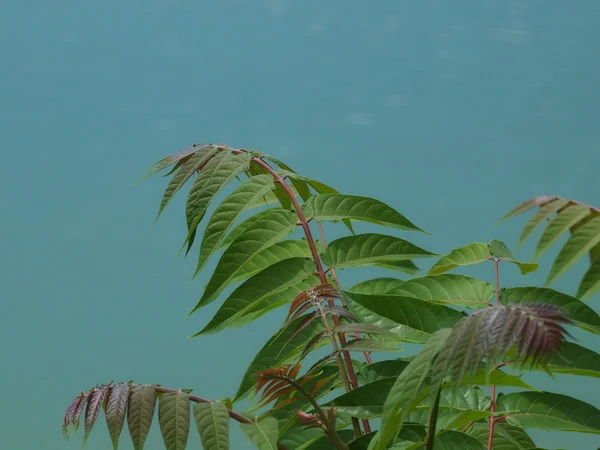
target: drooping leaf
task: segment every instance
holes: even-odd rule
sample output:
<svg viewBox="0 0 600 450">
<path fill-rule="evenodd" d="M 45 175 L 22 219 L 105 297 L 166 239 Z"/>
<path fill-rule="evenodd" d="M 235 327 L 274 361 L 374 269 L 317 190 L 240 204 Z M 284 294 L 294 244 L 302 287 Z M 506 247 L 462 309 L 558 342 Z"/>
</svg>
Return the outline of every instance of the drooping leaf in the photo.
<svg viewBox="0 0 600 450">
<path fill-rule="evenodd" d="M 207 403 L 197 403 L 194 408 L 194 416 L 202 444 L 204 450 L 229 450 L 229 415 L 228 410 L 224 403 L 219 401 Z"/>
<path fill-rule="evenodd" d="M 566 271 L 579 259 L 587 252 L 596 246 L 600 241 L 600 216 L 592 219 L 577 229 L 573 233 L 562 248 L 554 261 L 545 285 L 549 285 Z"/>
<path fill-rule="evenodd" d="M 474 265 L 490 259 L 491 255 L 489 249 L 488 244 L 481 242 L 475 242 L 465 246 L 454 249 L 447 255 L 440 258 L 429 271 L 427 275 L 439 275 L 456 267 Z"/>
<path fill-rule="evenodd" d="M 499 223 L 506 220 L 511 217 L 521 214 L 537 206 L 540 206 L 555 200 L 559 197 L 550 195 L 540 195 L 527 200 L 518 205 L 509 211 L 506 215 L 501 218 L 498 222 Z"/>
<path fill-rule="evenodd" d="M 283 209 L 288 210 L 292 210 L 292 203 L 291 198 L 297 194 L 291 190 L 289 185 L 285 181 L 282 183 L 275 181 L 274 186 L 273 193 L 277 199 Z M 257 160 L 250 161 L 250 164 L 248 170 L 249 176 L 258 176 L 267 174 L 272 177 L 273 177 L 265 167 Z M 291 193 L 291 195 L 288 195 L 288 188 Z"/>
<path fill-rule="evenodd" d="M 397 261 L 408 260 L 420 257 L 428 257 L 436 255 L 418 247 L 405 240 L 391 236 L 370 233 L 345 237 L 332 241 L 325 249 L 322 254 L 322 260 L 326 265 L 340 269 L 350 267 L 354 267 L 374 264 L 381 261 Z"/>
<path fill-rule="evenodd" d="M 494 296 L 495 290 L 492 284 L 480 280 L 476 278 L 453 274 L 442 274 L 442 275 L 418 277 L 397 284 L 388 288 L 387 293 L 389 294 L 407 296 L 413 296 L 419 299 L 441 304 L 452 304 L 472 308 L 480 308 L 487 307 L 490 301 Z"/>
<path fill-rule="evenodd" d="M 219 294 L 236 276 L 245 263 L 266 248 L 284 239 L 292 232 L 296 224 L 296 216 L 295 212 L 273 209 L 266 215 L 252 224 L 228 247 L 221 257 L 209 282 L 200 300 L 191 313 L 215 300 Z"/>
<path fill-rule="evenodd" d="M 560 352 L 547 362 L 547 368 L 554 373 L 559 373 L 600 378 L 600 354 L 574 343 L 566 342 L 562 346 Z M 537 367 L 527 369 L 531 370 L 543 370 Z"/>
<path fill-rule="evenodd" d="M 128 427 L 133 442 L 134 450 L 143 450 L 146 439 L 152 423 L 156 401 L 156 387 L 151 385 L 140 386 L 136 385 L 131 387 L 129 403 L 127 414 Z"/>
<path fill-rule="evenodd" d="M 398 376 L 389 393 L 384 404 L 381 427 L 369 445 L 368 450 L 384 450 L 396 435 L 415 407 L 423 400 L 419 394 L 440 347 L 450 331 L 445 329 L 434 334 L 426 343 L 420 352 Z"/>
<path fill-rule="evenodd" d="M 244 314 L 237 318 L 227 322 L 227 327 L 231 328 L 235 328 L 243 326 L 257 319 L 268 312 L 281 306 L 290 303 L 297 295 L 310 289 L 321 282 L 318 275 L 312 275 L 300 282 L 280 292 L 270 294 L 261 302 L 251 307 Z"/>
<path fill-rule="evenodd" d="M 147 171 L 145 175 L 134 183 L 136 184 L 143 180 L 144 180 L 174 164 L 190 158 L 191 156 L 199 150 L 204 147 L 204 144 L 197 145 L 195 144 L 192 146 L 183 148 L 170 155 L 163 158 L 157 161 L 153 164 L 147 167 Z"/>
<path fill-rule="evenodd" d="M 562 234 L 568 231 L 572 227 L 590 214 L 590 209 L 582 205 L 570 205 L 562 211 L 551 221 L 541 237 L 536 249 L 534 258 L 537 260 L 559 239 Z"/>
<path fill-rule="evenodd" d="M 393 352 L 403 350 L 397 346 L 397 344 L 392 341 L 387 342 L 385 341 L 380 341 L 369 339 L 353 339 L 348 342 L 342 349 L 346 351 L 374 352 L 379 351 Z"/>
<path fill-rule="evenodd" d="M 193 146 L 184 148 L 158 161 L 147 168 L 147 173 L 143 177 L 139 179 L 136 183 L 148 178 L 156 173 L 161 171 L 170 166 L 182 160 L 187 158 L 189 159 L 192 155 L 203 146 L 198 146 Z"/>
<path fill-rule="evenodd" d="M 297 240 L 287 240 L 278 242 L 271 246 L 266 248 L 247 261 L 239 270 L 237 275 L 230 281 L 233 283 L 248 278 L 281 261 L 298 257 L 310 258 L 312 255 L 310 248 L 306 239 L 299 239 Z M 320 248 L 320 242 L 315 241 L 317 252 Z"/>
<path fill-rule="evenodd" d="M 359 371 L 357 375 L 362 384 L 366 384 L 386 378 L 396 378 L 408 365 L 410 362 L 398 359 L 396 360 L 387 360 L 375 362 L 369 365 L 366 365 Z"/>
<path fill-rule="evenodd" d="M 277 420 L 273 417 L 267 416 L 261 420 L 250 423 L 244 423 L 240 424 L 241 430 L 255 447 L 260 450 L 277 450 L 278 424 Z"/>
<path fill-rule="evenodd" d="M 238 186 L 216 209 L 209 221 L 203 236 L 196 273 L 199 273 L 204 267 L 210 257 L 219 246 L 223 238 L 243 212 L 246 205 L 250 202 L 264 195 L 269 191 L 273 189 L 273 181 L 272 176 L 268 175 L 261 175 L 250 178 Z"/>
<path fill-rule="evenodd" d="M 564 395 L 546 392 L 516 392 L 500 396 L 497 401 L 498 411 L 504 411 L 507 422 L 511 425 L 527 428 L 534 428 L 548 430 L 573 431 L 578 432 L 600 434 L 600 410 L 595 407 L 584 402 Z"/>
<path fill-rule="evenodd" d="M 279 207 L 276 208 L 264 209 L 250 216 L 244 220 L 232 229 L 221 242 L 219 249 L 227 247 L 239 237 L 248 228 L 256 222 L 266 216 L 270 214 L 275 210 L 283 211 L 283 209 Z"/>
<path fill-rule="evenodd" d="M 494 450 L 511 450 L 530 449 L 535 447 L 535 444 L 523 429 L 503 422 L 495 424 L 492 444 Z M 475 423 L 467 429 L 466 433 L 478 440 L 482 443 L 487 445 L 489 432 L 489 424 L 485 423 Z"/>
<path fill-rule="evenodd" d="M 172 393 L 163 393 L 159 398 L 159 422 L 162 436 L 165 444 L 166 450 L 185 450 L 189 434 L 190 410 L 190 401 L 189 394 L 185 392 L 180 391 Z"/>
<path fill-rule="evenodd" d="M 492 256 L 505 261 L 510 262 L 518 266 L 522 275 L 532 272 L 536 271 L 538 267 L 538 264 L 534 262 L 522 262 L 515 259 L 512 253 L 508 248 L 504 242 L 499 240 L 493 240 L 488 243 L 489 250 Z"/>
<path fill-rule="evenodd" d="M 294 258 L 281 261 L 257 274 L 239 286 L 226 300 L 210 322 L 199 332 L 193 335 L 194 337 L 204 334 L 216 332 L 226 327 L 230 323 L 261 305 L 266 300 L 271 296 L 285 291 L 307 279 L 316 269 L 314 261 L 308 258 Z"/>
<path fill-rule="evenodd" d="M 338 412 L 353 417 L 368 419 L 372 419 L 381 416 L 384 404 L 389 393 L 396 380 L 395 378 L 383 378 L 371 383 L 360 386 L 358 388 L 345 393 L 337 397 L 330 402 L 330 406 L 335 406 Z"/>
<path fill-rule="evenodd" d="M 325 330 L 321 321 L 316 321 L 296 335 L 293 339 L 289 339 L 294 333 L 303 318 L 298 318 L 271 337 L 254 358 L 244 375 L 234 399 L 232 400 L 235 402 L 246 396 L 256 383 L 257 373 L 270 368 L 278 366 L 298 356 L 302 351 L 306 343 L 314 336 Z"/>
<path fill-rule="evenodd" d="M 200 149 L 188 160 L 179 169 L 169 183 L 164 193 L 156 220 L 160 217 L 161 213 L 176 193 L 192 176 L 195 172 L 202 170 L 211 159 L 220 151 L 218 147 L 212 145 L 208 145 Z"/>
<path fill-rule="evenodd" d="M 400 449 L 404 450 L 410 448 L 411 444 L 419 443 L 425 439 L 427 431 L 426 432 L 426 427 L 420 424 L 406 423 L 394 439 L 394 446 L 389 449 Z M 376 434 L 376 432 L 371 432 L 349 442 L 349 450 L 367 450 L 369 444 Z M 406 448 L 402 446 L 406 444 Z"/>
<path fill-rule="evenodd" d="M 440 433 L 435 439 L 435 443 L 434 450 L 485 450 L 485 446 L 481 442 L 465 433 L 452 430 L 448 430 Z"/>
<path fill-rule="evenodd" d="M 228 183 L 234 179 L 249 166 L 251 156 L 248 152 L 241 155 L 230 152 L 224 151 L 214 156 L 206 165 L 204 169 L 195 180 L 188 195 L 186 206 L 186 216 L 188 228 L 188 237 L 186 240 L 189 249 L 193 243 L 192 237 L 195 232 L 197 227 L 203 218 L 212 200 Z"/>
<path fill-rule="evenodd" d="M 592 263 L 589 268 L 586 272 L 581 282 L 577 293 L 577 297 L 584 300 L 590 297 L 600 290 L 600 258 L 597 257 Z"/>
<path fill-rule="evenodd" d="M 420 300 L 415 298 L 395 295 L 370 295 L 353 293 L 346 291 L 341 291 L 347 302 L 349 309 L 354 312 L 355 303 L 367 309 L 378 315 L 393 322 L 397 325 L 405 325 L 416 330 L 431 334 L 443 328 L 452 327 L 465 314 L 451 308 Z M 389 329 L 388 327 L 376 323 L 380 328 Z"/>
<path fill-rule="evenodd" d="M 581 328 L 596 334 L 600 334 L 600 316 L 594 310 L 578 299 L 548 288 L 530 287 L 518 287 L 501 289 L 500 303 L 507 304 L 538 303 L 555 305 L 562 311 L 572 320 L 574 324 Z"/>
<path fill-rule="evenodd" d="M 346 324 L 342 324 L 333 330 L 337 333 L 354 333 L 375 334 L 390 335 L 391 333 L 387 330 L 377 327 L 376 325 L 363 323 L 348 323 Z"/>
<path fill-rule="evenodd" d="M 566 334 L 563 326 L 571 322 L 555 305 L 539 303 L 525 303 L 517 305 L 497 305 L 480 310 L 457 323 L 450 332 L 434 364 L 432 372 L 432 385 L 439 386 L 449 370 L 453 382 L 461 381 L 466 376 L 474 376 L 481 367 L 482 358 L 486 357 L 487 374 L 507 355 L 514 345 L 517 345 L 518 353 L 517 359 L 523 363 L 531 359 L 533 364 L 545 361 L 559 351 Z"/>
<path fill-rule="evenodd" d="M 394 278 L 383 277 L 381 278 L 370 279 L 357 284 L 348 289 L 348 292 L 360 294 L 388 294 L 393 292 L 395 288 L 399 286 L 406 281 Z"/>
<path fill-rule="evenodd" d="M 564 199 L 558 199 L 548 203 L 541 207 L 537 213 L 530 219 L 524 228 L 520 236 L 519 241 L 519 245 L 523 244 L 524 242 L 537 227 L 556 212 L 561 209 L 568 205 L 569 201 Z"/>
<path fill-rule="evenodd" d="M 83 448 L 84 448 L 97 418 L 109 388 L 110 387 L 106 385 L 94 389 L 90 395 L 87 405 L 85 415 L 85 430 L 83 442 Z"/>
<path fill-rule="evenodd" d="M 130 384 L 124 383 L 120 383 L 112 386 L 106 405 L 105 416 L 109 433 L 110 434 L 113 450 L 117 450 L 120 436 L 125 420 L 126 413 L 129 401 Z"/>
<path fill-rule="evenodd" d="M 304 212 L 307 217 L 314 217 L 320 220 L 339 220 L 348 219 L 373 223 L 403 229 L 419 231 L 423 231 L 398 212 L 389 206 L 377 200 L 371 198 L 338 194 L 320 194 L 312 197 L 304 204 L 303 208 Z"/>
<path fill-rule="evenodd" d="M 372 264 L 375 266 L 398 271 L 412 275 L 416 275 L 420 270 L 418 266 L 412 261 L 408 260 L 390 260 L 382 259 Z"/>
<path fill-rule="evenodd" d="M 84 392 L 74 399 L 67 409 L 65 413 L 63 427 L 63 435 L 68 439 L 70 439 L 72 434 L 78 429 L 80 416 L 85 407 L 89 399 L 90 391 Z"/>
<path fill-rule="evenodd" d="M 281 161 L 277 159 L 268 156 L 264 158 L 269 160 L 278 165 L 283 170 L 278 172 L 281 177 L 288 176 L 296 190 L 304 202 L 309 199 L 308 198 L 312 195 L 308 186 L 307 182 L 294 171 L 287 165 Z"/>
</svg>

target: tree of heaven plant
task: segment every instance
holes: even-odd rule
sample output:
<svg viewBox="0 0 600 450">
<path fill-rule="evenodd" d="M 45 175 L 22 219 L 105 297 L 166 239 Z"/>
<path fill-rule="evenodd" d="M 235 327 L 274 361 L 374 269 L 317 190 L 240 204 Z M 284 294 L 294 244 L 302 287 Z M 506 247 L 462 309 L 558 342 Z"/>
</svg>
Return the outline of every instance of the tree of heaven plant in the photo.
<svg viewBox="0 0 600 450">
<path fill-rule="evenodd" d="M 519 261 L 501 241 L 475 242 L 440 256 L 395 235 L 394 230 L 424 232 L 391 206 L 372 198 L 342 193 L 321 182 L 298 174 L 284 163 L 262 152 L 201 143 L 177 152 L 151 165 L 145 178 L 166 170 L 170 177 L 159 208 L 159 216 L 177 192 L 189 183 L 185 212 L 187 229 L 182 248 L 188 256 L 197 243 L 196 277 L 213 258 L 217 264 L 190 315 L 217 300 L 221 306 L 195 337 L 249 324 L 275 308 L 287 308 L 285 322 L 261 348 L 241 378 L 237 392 L 230 399 L 208 400 L 185 390 L 128 382 L 99 385 L 78 395 L 66 409 L 63 431 L 69 437 L 84 417 L 84 444 L 103 409 L 113 448 L 117 450 L 125 420 L 135 450 L 143 449 L 156 412 L 166 450 L 183 450 L 187 445 L 191 420 L 195 423 L 204 450 L 228 450 L 230 419 L 239 422 L 242 431 L 255 448 L 284 450 L 359 449 L 532 449 L 537 447 L 525 430 L 531 428 L 600 434 L 600 409 L 562 394 L 538 391 L 521 377 L 522 371 L 541 371 L 600 379 L 600 355 L 568 340 L 568 327 L 576 327 L 590 333 L 600 334 L 600 315 L 579 299 L 544 287 L 500 288 L 500 265 L 506 263 L 516 264 L 523 275 L 537 269 L 537 263 Z M 564 231 L 571 228 L 573 243 L 554 271 L 553 279 L 565 271 L 583 252 L 598 253 L 593 208 L 588 215 L 560 227 Z M 337 271 L 372 265 L 401 275 L 366 280 L 350 287 L 343 285 Z M 494 269 L 494 284 L 466 275 L 449 273 L 452 269 L 488 262 Z M 530 202 L 546 209 L 537 224 L 554 213 L 563 214 L 575 203 L 556 198 Z M 347 235 L 326 243 L 325 224 L 338 221 L 348 229 Z M 421 344 L 418 354 L 386 360 L 385 355 L 400 352 L 401 343 Z M 245 414 L 235 412 L 235 403 L 252 395 L 260 395 L 255 407 Z M 590 296 L 598 290 L 598 273 L 589 269 L 583 294 Z M 416 259 L 438 257 L 428 273 L 420 277 Z M 362 223 L 369 223 L 377 232 L 355 233 Z M 503 385 L 518 390 L 507 395 L 498 391 Z M 523 205 L 509 215 L 527 210 Z M 556 238 L 548 238 L 545 245 L 552 245 Z M 371 420 L 381 418 L 378 428 Z"/>
</svg>

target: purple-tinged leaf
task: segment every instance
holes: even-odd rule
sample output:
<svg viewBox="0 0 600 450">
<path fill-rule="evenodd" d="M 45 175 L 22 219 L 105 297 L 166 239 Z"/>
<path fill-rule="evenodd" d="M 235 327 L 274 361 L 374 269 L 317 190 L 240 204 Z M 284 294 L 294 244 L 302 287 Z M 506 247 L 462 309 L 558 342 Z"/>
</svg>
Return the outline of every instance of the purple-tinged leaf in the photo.
<svg viewBox="0 0 600 450">
<path fill-rule="evenodd" d="M 313 312 L 303 317 L 293 333 L 292 334 L 288 339 L 287 341 L 288 343 L 294 339 L 294 337 L 295 337 L 305 329 L 310 326 L 311 323 L 315 320 L 319 318 L 319 313 L 317 312 Z"/>
<path fill-rule="evenodd" d="M 70 440 L 71 432 L 74 432 L 78 425 L 79 421 L 79 415 L 77 415 L 77 420 L 75 420 L 76 414 L 78 410 L 81 411 L 82 407 L 79 408 L 80 404 L 85 403 L 89 394 L 85 392 L 76 397 L 69 406 L 66 410 L 64 418 L 63 427 L 63 435 Z"/>
<path fill-rule="evenodd" d="M 547 195 L 541 195 L 532 198 L 521 203 L 512 209 L 497 222 L 500 223 L 506 220 L 511 217 L 521 214 L 537 206 L 541 206 L 559 198 L 557 196 Z"/>
<path fill-rule="evenodd" d="M 106 404 L 105 415 L 106 421 L 112 444 L 114 450 L 118 449 L 119 438 L 124 424 L 129 398 L 130 388 L 130 384 L 117 384 L 112 387 Z"/>
<path fill-rule="evenodd" d="M 84 447 L 95 423 L 103 403 L 105 397 L 110 386 L 106 385 L 94 389 L 91 394 L 87 406 L 85 416 L 85 431 L 84 436 L 83 447 Z"/>
<path fill-rule="evenodd" d="M 338 305 L 331 306 L 327 306 L 323 307 L 324 313 L 344 318 L 345 318 L 354 322 L 358 322 L 358 320 L 349 310 L 342 306 Z"/>
</svg>

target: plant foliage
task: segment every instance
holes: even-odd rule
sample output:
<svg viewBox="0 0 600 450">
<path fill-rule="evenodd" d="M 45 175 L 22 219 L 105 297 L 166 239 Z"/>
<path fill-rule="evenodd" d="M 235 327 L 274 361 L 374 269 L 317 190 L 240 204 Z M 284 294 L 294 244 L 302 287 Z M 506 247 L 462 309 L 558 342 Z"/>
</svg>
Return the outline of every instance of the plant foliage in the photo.
<svg viewBox="0 0 600 450">
<path fill-rule="evenodd" d="M 125 421 L 135 450 L 143 449 L 156 414 L 166 450 L 183 450 L 189 441 L 190 421 L 195 422 L 203 449 L 222 450 L 230 449 L 230 419 L 237 421 L 248 442 L 258 449 L 299 450 L 467 449 L 510 450 L 536 447 L 526 430 L 530 428 L 600 434 L 600 411 L 594 406 L 558 393 L 538 391 L 520 376 L 525 371 L 540 371 L 600 379 L 600 354 L 567 340 L 569 327 L 600 335 L 600 316 L 581 300 L 600 290 L 600 217 L 597 209 L 553 196 L 536 197 L 514 208 L 505 218 L 541 207 L 522 232 L 521 243 L 543 222 L 550 219 L 533 259 L 537 260 L 566 232 L 572 233 L 554 261 L 548 280 L 549 285 L 587 252 L 592 260 L 575 297 L 544 287 L 500 288 L 499 267 L 514 263 L 523 276 L 537 269 L 539 263 L 518 260 L 501 240 L 470 243 L 441 254 L 427 250 L 394 233 L 425 231 L 391 206 L 375 199 L 340 192 L 321 182 L 299 174 L 283 162 L 260 152 L 202 143 L 179 151 L 151 165 L 143 179 L 166 170 L 169 177 L 157 216 L 188 183 L 185 213 L 186 232 L 181 244 L 187 255 L 198 247 L 193 279 L 205 271 L 211 261 L 215 264 L 189 316 L 213 302 L 220 302 L 216 311 L 194 337 L 246 325 L 283 306 L 287 313 L 281 326 L 260 349 L 241 378 L 234 400 L 212 401 L 193 395 L 188 391 L 130 382 L 97 386 L 78 395 L 67 408 L 62 430 L 69 438 L 84 420 L 84 445 L 103 409 L 113 449 L 117 450 Z M 336 271 L 370 266 L 387 269 L 388 275 L 344 287 Z M 476 264 L 488 264 L 496 283 L 450 272 L 460 267 L 463 271 Z M 349 232 L 327 244 L 325 225 L 337 222 L 343 224 Z M 234 412 L 234 404 L 252 394 L 258 399 L 248 415 Z M 421 345 L 416 355 L 396 357 L 403 342 Z M 438 258 L 421 277 L 415 259 Z M 503 385 L 514 389 L 509 395 L 495 391 Z M 369 232 L 354 231 L 368 224 Z M 371 419 L 381 419 L 376 430 Z"/>
</svg>

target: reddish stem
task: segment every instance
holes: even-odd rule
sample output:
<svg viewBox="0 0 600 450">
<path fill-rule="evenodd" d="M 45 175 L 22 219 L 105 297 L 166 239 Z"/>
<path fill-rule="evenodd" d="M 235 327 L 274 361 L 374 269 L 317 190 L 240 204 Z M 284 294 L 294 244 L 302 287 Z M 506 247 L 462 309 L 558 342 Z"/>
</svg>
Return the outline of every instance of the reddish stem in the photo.
<svg viewBox="0 0 600 450">
<path fill-rule="evenodd" d="M 279 183 L 283 188 L 290 199 L 295 210 L 305 235 L 313 258 L 316 264 L 318 273 L 322 283 L 327 283 L 327 277 L 324 269 L 313 237 L 305 215 L 293 192 L 283 178 L 265 162 L 259 158 L 253 157 L 252 160 L 264 168 L 267 172 L 273 176 L 275 182 Z M 352 361 L 348 350 L 342 352 L 344 358 L 351 387 L 355 390 L 358 386 L 358 381 L 352 365 Z M 358 438 L 362 433 L 357 418 L 352 418 L 354 430 Z M 346 339 L 342 332 L 337 334 L 342 347 L 346 345 Z M 341 323 L 337 316 L 333 316 L 334 324 L 339 327 Z M 245 150 L 231 150 L 235 153 L 245 153 Z M 334 306 L 333 300 L 328 300 L 329 306 Z"/>
<path fill-rule="evenodd" d="M 234 411 L 228 409 L 228 413 L 231 418 L 241 423 L 253 423 L 251 420 L 239 414 Z M 207 399 L 193 395 L 190 395 L 189 397 L 191 401 L 198 403 L 214 403 Z M 155 388 L 157 392 L 166 393 L 176 393 L 180 391 L 172 389 L 156 386 Z M 277 445 L 280 450 L 287 450 L 285 446 L 278 442 Z"/>
<path fill-rule="evenodd" d="M 491 384 L 491 405 L 490 410 L 493 416 L 490 416 L 489 425 L 488 441 L 487 450 L 493 450 L 493 437 L 494 433 L 495 419 L 494 415 L 496 406 L 496 386 Z M 496 292 L 495 298 L 496 304 L 500 304 L 500 296 L 499 263 L 499 258 L 493 258 L 495 273 L 495 282 Z M 498 366 L 501 367 L 502 365 Z"/>
</svg>

